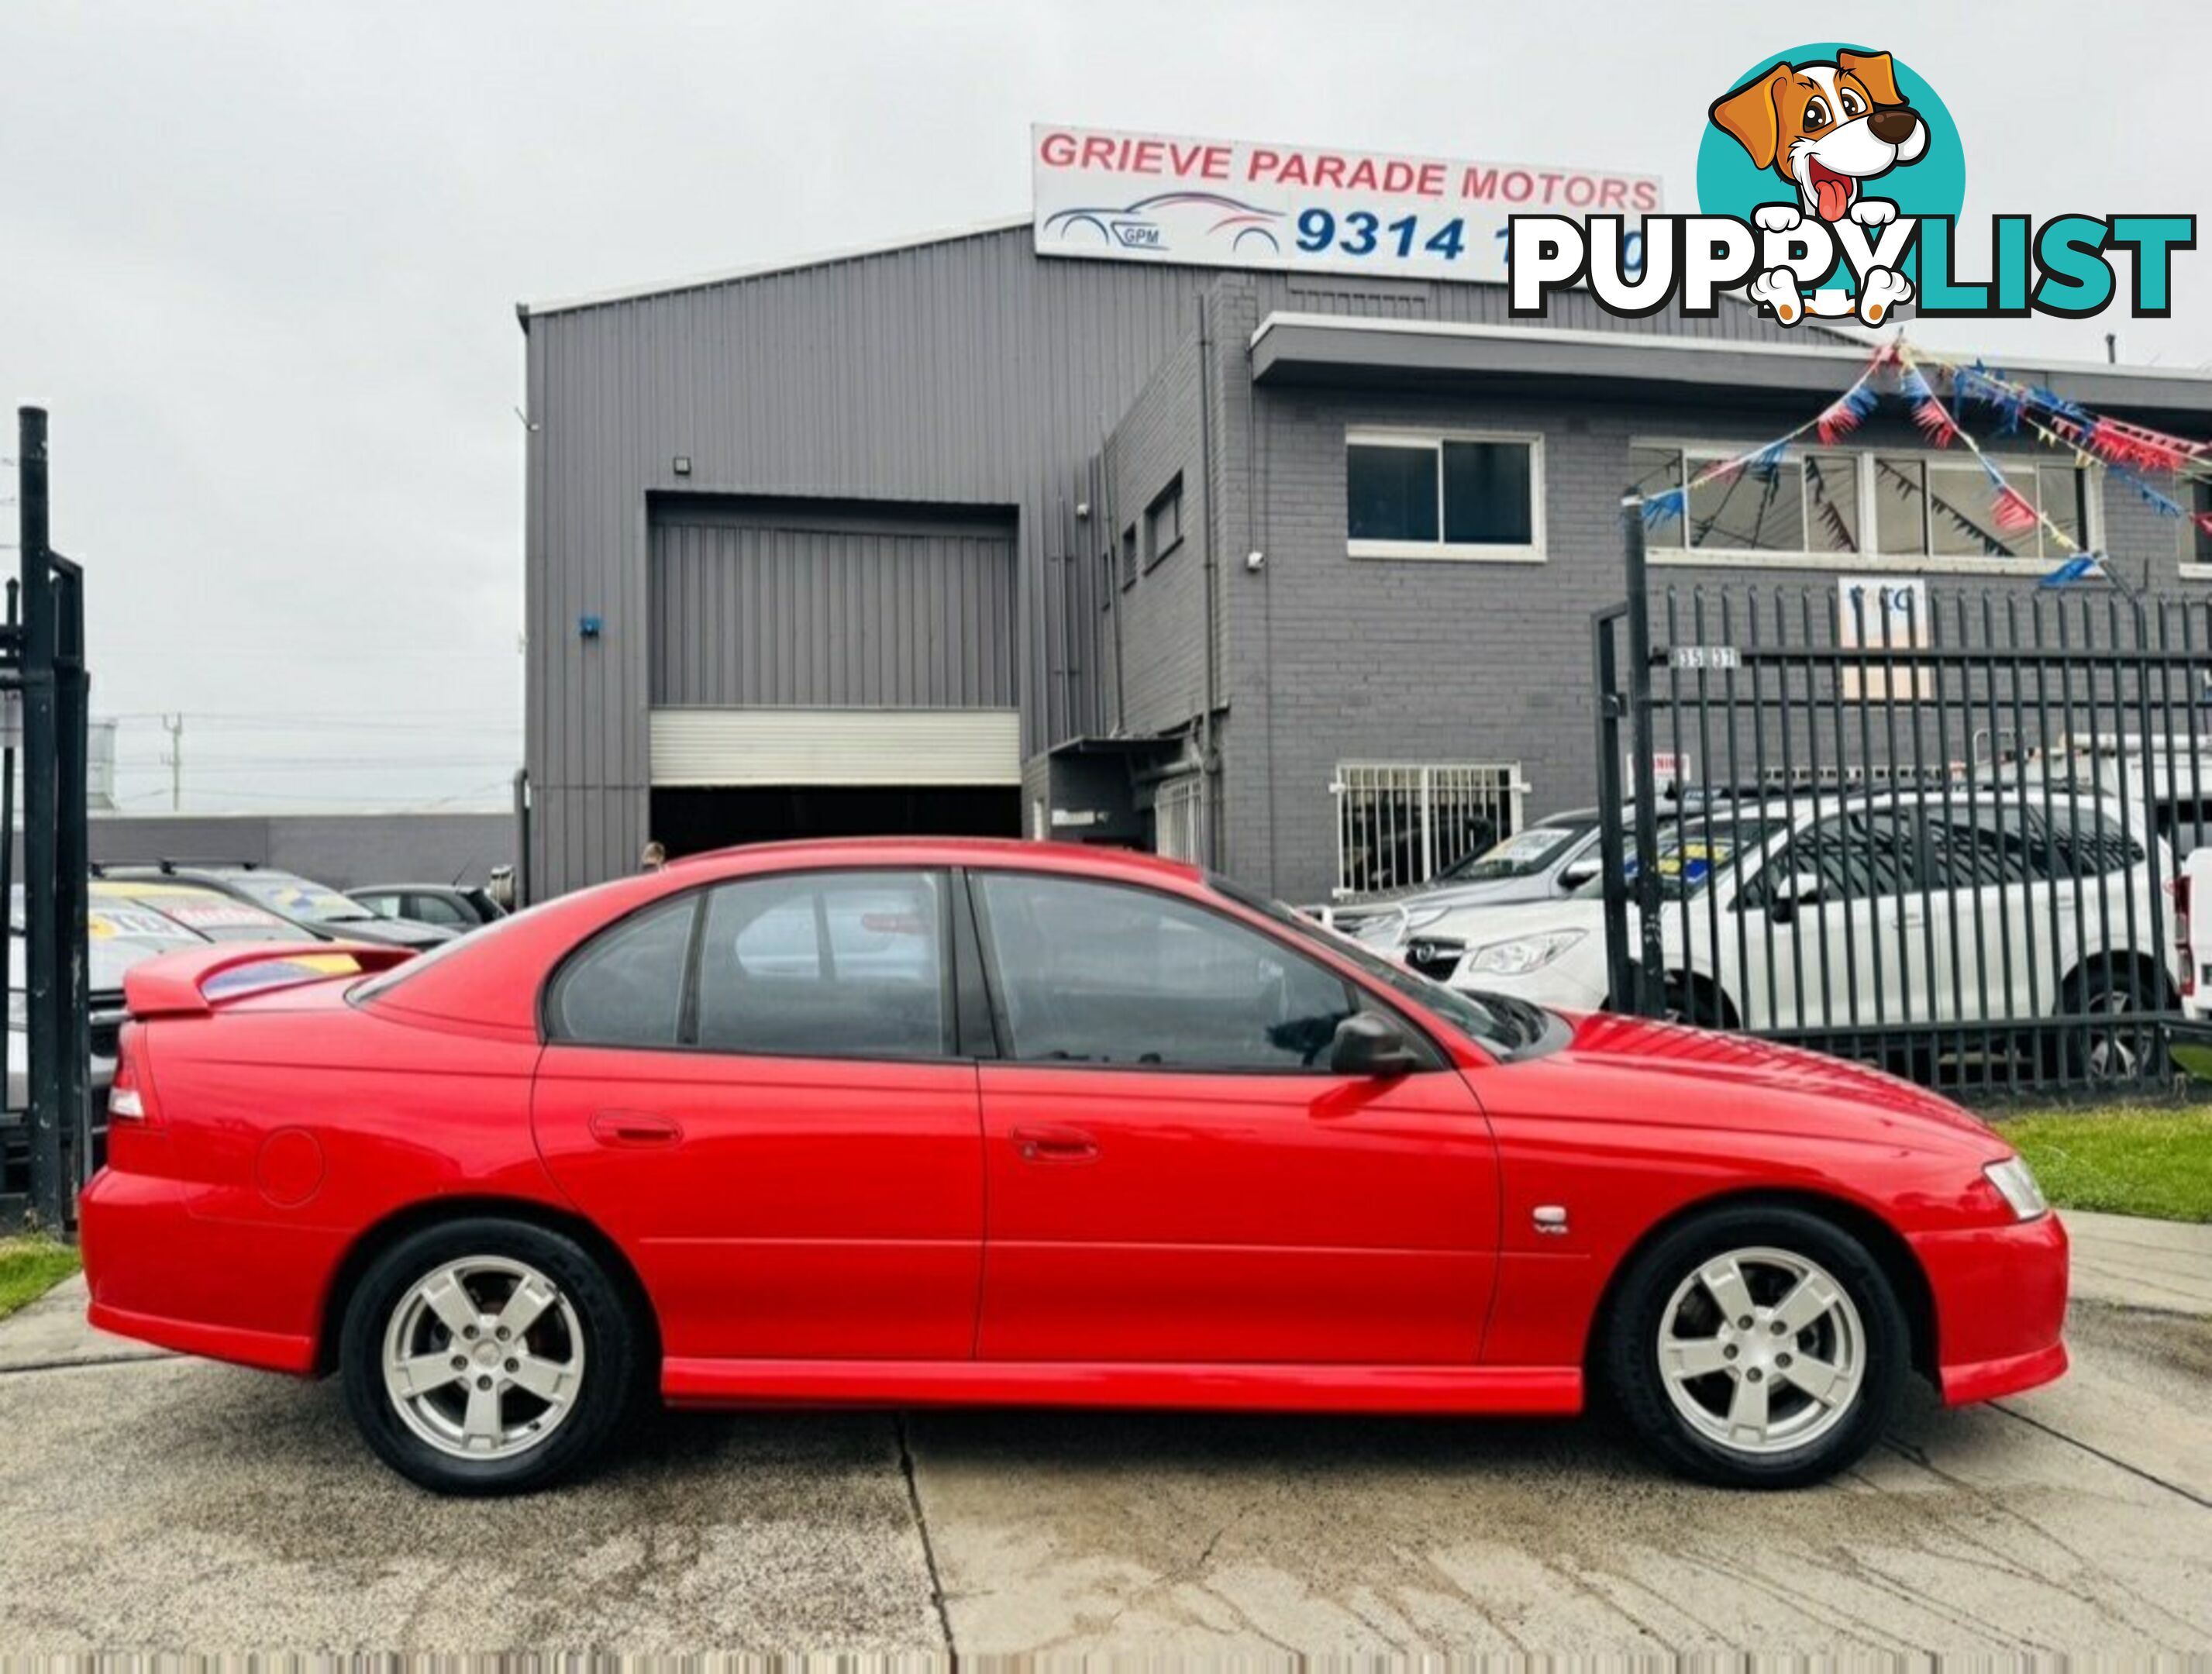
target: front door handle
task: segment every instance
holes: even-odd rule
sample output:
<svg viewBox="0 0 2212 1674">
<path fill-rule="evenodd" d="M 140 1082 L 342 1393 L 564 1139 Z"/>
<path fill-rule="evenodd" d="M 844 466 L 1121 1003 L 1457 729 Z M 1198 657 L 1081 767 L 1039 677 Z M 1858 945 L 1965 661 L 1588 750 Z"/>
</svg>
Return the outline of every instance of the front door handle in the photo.
<svg viewBox="0 0 2212 1674">
<path fill-rule="evenodd" d="M 682 1128 L 675 1119 L 647 1113 L 613 1110 L 599 1112 L 591 1117 L 587 1125 L 594 1138 L 602 1144 L 618 1147 L 646 1147 L 671 1145 L 682 1139 Z"/>
<path fill-rule="evenodd" d="M 1019 1126 L 1012 1130 L 1011 1136 L 1023 1161 L 1042 1162 L 1082 1162 L 1096 1160 L 1099 1151 L 1095 1137 L 1080 1129 L 1054 1125 Z"/>
</svg>

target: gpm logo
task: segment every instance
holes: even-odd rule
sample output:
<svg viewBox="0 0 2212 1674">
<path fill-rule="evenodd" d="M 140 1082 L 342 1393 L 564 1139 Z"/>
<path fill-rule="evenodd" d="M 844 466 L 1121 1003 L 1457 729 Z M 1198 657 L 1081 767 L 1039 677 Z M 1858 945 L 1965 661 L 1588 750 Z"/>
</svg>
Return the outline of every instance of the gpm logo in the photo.
<svg viewBox="0 0 2212 1674">
<path fill-rule="evenodd" d="M 1880 324 L 1908 301 L 1925 318 L 2019 318 L 2039 312 L 2076 319 L 2102 312 L 2124 294 L 2112 252 L 2132 254 L 2125 294 L 2130 313 L 2160 318 L 2169 314 L 2173 256 L 2196 247 L 2195 215 L 2057 215 L 2038 224 L 2025 213 L 1992 216 L 1989 276 L 1960 277 L 1955 235 L 1966 171 L 1958 128 L 1932 86 L 1888 52 L 1825 42 L 1799 47 L 1755 69 L 1711 103 L 1698 161 L 1698 215 L 1647 217 L 1639 246 L 1620 216 L 1514 215 L 1509 223 L 1507 252 L 1512 312 L 1541 316 L 1554 289 L 1587 284 L 1602 306 L 1621 317 L 1644 318 L 1678 301 L 1686 315 L 1711 317 L 1720 291 L 1737 288 L 1786 326 L 1815 316 Z"/>
</svg>

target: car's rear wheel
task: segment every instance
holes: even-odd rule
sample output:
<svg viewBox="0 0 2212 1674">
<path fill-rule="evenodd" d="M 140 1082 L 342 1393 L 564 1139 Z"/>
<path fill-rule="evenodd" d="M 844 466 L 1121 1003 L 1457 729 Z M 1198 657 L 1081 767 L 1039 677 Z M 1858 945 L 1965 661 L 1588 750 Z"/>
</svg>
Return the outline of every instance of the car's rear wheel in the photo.
<svg viewBox="0 0 2212 1674">
<path fill-rule="evenodd" d="M 639 1334 L 622 1295 L 592 1255 L 569 1237 L 526 1222 L 475 1217 L 425 1228 L 403 1239 L 373 1261 L 353 1293 L 343 1323 L 339 1361 L 347 1405 L 367 1440 L 387 1464 L 422 1485 L 447 1494 L 490 1494 L 533 1489 L 579 1466 L 604 1444 L 638 1385 Z"/>
<path fill-rule="evenodd" d="M 1612 1389 L 1631 1425 L 1653 1450 L 1676 1469 L 1724 1485 L 1783 1489 L 1820 1480 L 1857 1460 L 1879 1437 L 1893 1416 L 1910 1363 L 1910 1327 L 1889 1278 L 1862 1243 L 1828 1221 L 1803 1210 L 1781 1207 L 1723 1210 L 1689 1222 L 1662 1236 L 1626 1277 L 1610 1318 L 1604 1358 Z"/>
</svg>

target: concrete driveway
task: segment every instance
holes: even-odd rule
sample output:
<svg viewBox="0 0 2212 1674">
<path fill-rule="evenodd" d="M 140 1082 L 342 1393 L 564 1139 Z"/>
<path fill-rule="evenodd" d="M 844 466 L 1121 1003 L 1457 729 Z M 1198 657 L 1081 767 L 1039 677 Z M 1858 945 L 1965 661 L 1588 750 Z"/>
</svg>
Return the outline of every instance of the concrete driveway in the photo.
<svg viewBox="0 0 2212 1674">
<path fill-rule="evenodd" d="M 355 1440 L 333 1388 L 137 1353 L 77 1327 L 67 1294 L 0 1327 L 0 1639 L 19 1653 L 102 1648 L 909 1650 L 936 1653 L 1488 1650 L 2198 1649 L 2212 1641 L 2212 1234 L 2073 1216 L 2081 1260 L 2073 1375 L 2050 1392 L 1959 1413 L 1917 1399 L 1886 1445 L 1833 1487 L 1781 1497 L 1734 1495 L 1674 1482 L 1595 1425 L 1039 1413 L 662 1416 L 592 1481 L 526 1501 L 441 1501 L 386 1475 Z"/>
</svg>

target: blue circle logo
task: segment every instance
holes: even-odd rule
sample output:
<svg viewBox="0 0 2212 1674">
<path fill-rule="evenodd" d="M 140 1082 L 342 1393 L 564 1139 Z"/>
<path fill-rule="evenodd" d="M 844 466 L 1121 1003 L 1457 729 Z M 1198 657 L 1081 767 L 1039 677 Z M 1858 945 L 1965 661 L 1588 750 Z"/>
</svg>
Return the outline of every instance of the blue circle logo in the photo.
<svg viewBox="0 0 2212 1674">
<path fill-rule="evenodd" d="M 1898 218 L 1958 215 L 1964 205 L 1964 153 L 1955 124 L 1943 102 L 1923 77 L 1890 53 L 1828 41 L 1802 45 L 1751 65 L 1711 106 L 1698 155 L 1696 185 L 1701 210 L 1771 227 L 1788 207 L 1806 221 L 1856 223 L 1872 239 Z M 1900 271 L 1917 282 L 1917 249 L 1900 264 Z M 1848 283 L 1846 266 L 1836 276 Z"/>
</svg>

